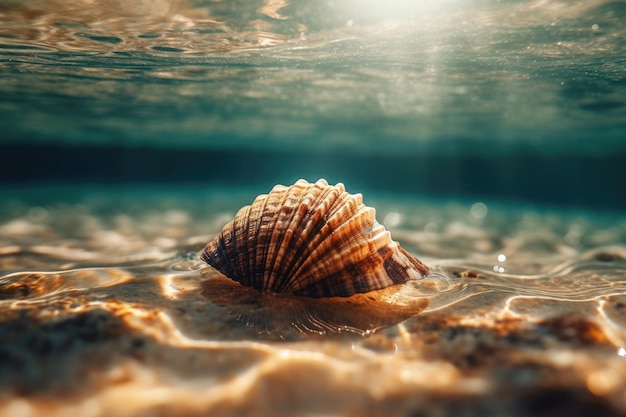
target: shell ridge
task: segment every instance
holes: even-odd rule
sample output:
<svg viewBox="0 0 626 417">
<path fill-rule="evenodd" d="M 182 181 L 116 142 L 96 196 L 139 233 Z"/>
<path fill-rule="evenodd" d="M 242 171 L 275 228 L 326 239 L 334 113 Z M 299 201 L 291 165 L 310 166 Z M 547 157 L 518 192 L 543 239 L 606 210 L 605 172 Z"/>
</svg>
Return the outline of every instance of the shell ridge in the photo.
<svg viewBox="0 0 626 417">
<path fill-rule="evenodd" d="M 232 229 L 232 220 L 224 228 L 221 233 L 216 236 L 212 241 L 207 244 L 202 252 L 202 258 L 210 265 L 225 275 L 230 277 L 236 275 L 231 263 L 226 260 L 230 260 L 231 253 L 227 250 L 230 247 L 227 236 L 231 236 L 227 232 Z"/>
<path fill-rule="evenodd" d="M 218 256 L 222 259 L 228 259 L 229 254 L 228 251 L 228 247 L 227 240 L 222 236 L 219 241 L 220 243 L 218 246 Z M 235 275 L 236 273 L 231 262 L 225 262 L 221 261 L 218 270 L 222 271 L 226 275 Z"/>
<path fill-rule="evenodd" d="M 306 212 L 303 219 L 303 230 L 297 237 L 297 241 L 295 245 L 296 249 L 291 261 L 287 266 L 286 272 L 289 274 L 284 280 L 281 286 L 281 290 L 286 290 L 291 288 L 293 283 L 298 280 L 298 266 L 307 259 L 311 251 L 314 250 L 316 241 L 324 236 L 320 231 L 326 223 L 321 213 L 325 211 L 326 207 L 332 205 L 336 200 L 338 196 L 336 196 L 337 190 L 333 187 L 327 187 L 321 190 L 311 204 L 312 209 Z"/>
<path fill-rule="evenodd" d="M 307 275 L 300 273 L 307 268 L 304 265 L 310 262 L 318 246 L 328 238 L 335 230 L 332 220 L 334 220 L 336 214 L 340 220 L 345 209 L 346 204 L 341 202 L 350 195 L 342 191 L 340 187 L 331 187 L 329 193 L 326 194 L 319 205 L 311 212 L 311 218 L 309 222 L 315 225 L 315 230 L 305 234 L 304 243 L 301 252 L 291 267 L 289 276 L 286 283 L 286 287 L 293 291 L 297 290 L 300 286 L 304 285 L 303 280 L 309 279 Z"/>
<path fill-rule="evenodd" d="M 252 227 L 251 223 L 254 219 L 252 215 L 254 204 L 250 204 L 245 212 L 245 216 L 242 220 L 241 230 L 239 231 L 238 238 L 240 241 L 241 247 L 239 263 L 242 269 L 242 274 L 248 282 L 253 282 L 254 278 L 250 268 L 250 259 L 254 257 L 253 248 L 248 238 L 249 233 Z"/>
<path fill-rule="evenodd" d="M 289 195 L 285 200 L 285 203 L 281 209 L 281 214 L 284 219 L 284 232 L 279 234 L 276 240 L 275 255 L 270 267 L 269 274 L 271 278 L 271 285 L 268 289 L 275 291 L 280 291 L 282 284 L 285 279 L 285 274 L 289 272 L 284 270 L 284 262 L 289 256 L 293 246 L 291 246 L 294 235 L 294 229 L 298 229 L 298 224 L 300 209 L 301 206 L 308 196 L 307 189 L 302 185 L 309 184 L 300 179 L 291 189 Z"/>
<path fill-rule="evenodd" d="M 428 276 L 431 272 L 430 268 L 412 255 L 404 249 L 399 245 L 398 246 L 397 251 L 412 264 L 412 265 L 419 273 L 423 277 Z"/>
<path fill-rule="evenodd" d="M 370 208 L 363 205 L 355 210 L 353 215 L 347 217 L 342 213 L 338 212 L 338 219 L 342 220 L 323 241 L 319 242 L 315 249 L 305 261 L 300 266 L 297 272 L 304 271 L 301 275 L 307 277 L 307 281 L 313 281 L 316 279 L 310 277 L 318 277 L 318 280 L 323 278 L 328 269 L 327 265 L 330 259 L 340 259 L 339 256 L 351 248 L 346 245 L 342 246 L 337 244 L 337 240 L 343 240 L 347 237 L 352 238 L 354 237 L 367 239 L 368 237 L 359 226 L 355 227 L 355 223 L 361 223 L 363 218 L 371 216 Z M 352 208 L 348 204 L 343 207 Z M 349 203 L 356 203 L 354 200 Z M 301 286 L 308 286 L 308 283 Z"/>
<path fill-rule="evenodd" d="M 266 268 L 264 276 L 264 281 L 261 290 L 265 290 L 274 288 L 275 280 L 276 278 L 273 271 L 274 266 L 280 250 L 280 243 L 284 236 L 283 230 L 285 214 L 287 212 L 283 209 L 290 196 L 290 191 L 296 187 L 294 184 L 294 186 L 287 188 L 277 200 L 280 199 L 280 204 L 275 205 L 274 218 L 275 216 L 273 227 L 269 230 L 268 236 L 269 240 L 268 244 L 267 255 L 265 261 Z"/>
<path fill-rule="evenodd" d="M 226 233 L 221 237 L 223 252 L 228 256 L 223 258 L 222 262 L 222 269 L 233 271 L 229 272 L 234 276 L 238 276 L 238 275 L 235 263 L 231 260 L 237 258 L 238 249 L 233 238 L 234 234 L 233 231 L 234 225 L 231 221 L 230 225 L 230 229 L 226 229 Z M 233 253 L 229 251 L 229 248 L 232 248 Z"/>
<path fill-rule="evenodd" d="M 277 282 L 276 290 L 280 292 L 284 292 L 288 291 L 290 282 L 295 278 L 292 273 L 293 269 L 293 264 L 301 257 L 303 252 L 307 250 L 307 238 L 309 234 L 315 234 L 315 229 L 318 225 L 311 225 L 312 215 L 315 211 L 320 198 L 327 191 L 328 187 L 324 188 L 318 181 L 303 193 L 303 197 L 294 209 L 295 213 L 291 221 L 292 232 L 287 242 L 284 243 L 286 251 L 285 256 L 282 260 L 278 273 L 281 279 Z"/>
<path fill-rule="evenodd" d="M 346 211 L 350 211 L 351 205 L 353 202 L 350 195 L 346 193 L 341 194 L 341 190 L 335 187 L 333 191 L 340 193 L 329 204 L 328 208 L 318 219 L 319 228 L 316 232 L 314 236 L 307 245 L 308 253 L 299 260 L 294 266 L 294 275 L 300 275 L 300 271 L 304 270 L 314 259 L 314 255 L 321 244 L 325 241 L 344 223 L 350 221 L 350 216 L 346 216 Z"/>
<path fill-rule="evenodd" d="M 377 274 L 372 275 L 370 279 L 377 281 L 379 286 L 389 285 L 389 280 L 394 284 L 406 283 L 409 279 L 417 278 L 416 271 L 419 278 L 428 274 L 429 270 L 420 262 L 407 252 L 396 242 L 392 240 L 390 232 L 386 230 L 383 226 L 378 223 L 376 225 L 377 231 L 371 241 L 379 241 L 376 251 L 382 262 L 382 268 L 377 270 Z"/>
<path fill-rule="evenodd" d="M 220 263 L 221 257 L 218 255 L 223 254 L 223 249 L 221 248 L 221 244 L 219 240 L 213 240 L 206 245 L 205 248 L 201 253 L 201 259 L 208 264 L 214 266 L 215 269 L 219 269 L 215 265 Z"/>
<path fill-rule="evenodd" d="M 316 262 L 308 268 L 307 273 L 322 278 L 315 281 L 311 279 L 301 281 L 309 283 L 297 289 L 295 293 L 303 295 L 318 296 L 328 293 L 347 295 L 385 287 L 406 282 L 410 279 L 428 275 L 429 269 L 401 248 L 397 243 L 392 240 L 389 232 L 375 220 L 374 209 L 364 206 L 359 210 L 361 215 L 356 215 L 351 218 L 351 224 L 345 224 L 335 231 L 338 236 L 347 235 L 356 242 L 363 242 L 363 244 L 354 246 L 339 244 L 330 240 L 325 242 L 326 246 L 313 256 L 317 259 L 324 259 L 328 261 Z M 341 229 L 348 227 L 353 229 L 345 232 Z M 334 251 L 335 246 L 342 249 L 338 251 Z"/>
<path fill-rule="evenodd" d="M 251 281 L 249 275 L 247 275 L 245 265 L 248 265 L 246 260 L 248 253 L 247 242 L 245 242 L 245 236 L 247 228 L 247 219 L 250 210 L 250 206 L 244 206 L 239 211 L 235 217 L 232 229 L 233 248 L 236 248 L 237 253 L 233 258 L 233 267 L 236 271 L 236 273 L 243 285 L 251 285 Z"/>
<path fill-rule="evenodd" d="M 253 287 L 259 287 L 259 282 L 263 282 L 264 266 L 258 261 L 259 257 L 263 258 L 266 247 L 257 245 L 261 238 L 263 231 L 263 215 L 268 200 L 267 195 L 261 195 L 253 200 L 249 213 L 249 219 L 246 236 L 246 243 L 251 251 L 248 256 L 248 270 L 249 280 L 254 283 Z"/>
<path fill-rule="evenodd" d="M 275 237 L 275 232 L 280 219 L 276 214 L 284 204 L 285 199 L 287 198 L 288 188 L 286 187 L 276 188 L 279 186 L 275 186 L 268 196 L 268 201 L 266 202 L 267 212 L 269 219 L 267 226 L 264 230 L 264 240 L 258 244 L 265 248 L 264 257 L 260 260 L 263 267 L 262 281 L 256 288 L 262 291 L 266 286 L 267 282 L 270 278 L 267 266 L 272 260 L 274 246 L 272 242 Z"/>
<path fill-rule="evenodd" d="M 262 289 L 264 280 L 266 279 L 267 273 L 266 267 L 270 250 L 270 244 L 273 230 L 275 229 L 278 218 L 274 214 L 278 205 L 276 200 L 280 198 L 282 194 L 274 194 L 270 193 L 264 200 L 264 209 L 257 236 L 256 247 L 261 250 L 260 256 L 256 256 L 255 264 L 255 280 L 260 283 L 254 288 Z"/>
<path fill-rule="evenodd" d="M 315 186 L 316 185 L 323 189 L 329 187 L 329 184 L 325 179 L 321 178 L 315 182 Z"/>
<path fill-rule="evenodd" d="M 393 250 L 389 250 L 369 254 L 353 264 L 346 265 L 345 269 L 340 269 L 328 274 L 324 280 L 320 280 L 312 283 L 307 287 L 300 288 L 296 294 L 318 297 L 326 293 L 337 294 L 345 296 L 368 291 L 382 289 L 391 285 L 404 283 L 408 280 L 406 276 L 396 275 L 392 278 L 386 269 L 376 268 L 372 270 L 372 264 L 381 267 L 393 256 Z M 405 271 L 400 266 L 392 272 Z M 392 265 L 398 266 L 399 262 Z M 346 279 L 347 274 L 351 279 Z"/>
</svg>

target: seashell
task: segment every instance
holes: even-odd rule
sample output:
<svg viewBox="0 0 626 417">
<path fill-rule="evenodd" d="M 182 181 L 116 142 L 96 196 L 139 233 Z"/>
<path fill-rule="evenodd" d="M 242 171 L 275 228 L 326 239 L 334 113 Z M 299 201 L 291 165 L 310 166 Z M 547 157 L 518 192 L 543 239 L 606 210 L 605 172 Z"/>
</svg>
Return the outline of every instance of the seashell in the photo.
<svg viewBox="0 0 626 417">
<path fill-rule="evenodd" d="M 266 195 L 259 195 L 250 206 L 245 206 L 199 254 L 204 261 L 232 280 L 265 293 L 281 293 L 314 298 L 327 297 L 349 297 L 357 294 L 380 290 L 429 275 L 429 268 L 413 257 L 392 240 L 390 234 L 375 218 L 375 209 L 364 205 L 361 194 L 349 195 L 341 182 L 334 186 L 321 179 L 313 184 L 301 179 L 289 187 L 277 185 Z"/>
</svg>

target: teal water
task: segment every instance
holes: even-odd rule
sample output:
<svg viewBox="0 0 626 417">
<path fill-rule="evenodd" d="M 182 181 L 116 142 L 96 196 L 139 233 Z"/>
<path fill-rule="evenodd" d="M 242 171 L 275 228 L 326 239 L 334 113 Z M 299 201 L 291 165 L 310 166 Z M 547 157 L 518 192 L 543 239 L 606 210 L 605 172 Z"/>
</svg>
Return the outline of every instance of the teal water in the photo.
<svg viewBox="0 0 626 417">
<path fill-rule="evenodd" d="M 624 3 L 597 1 L 589 2 L 443 2 L 414 5 L 398 0 L 385 5 L 346 1 L 329 3 L 243 1 L 225 2 L 162 1 L 152 5 L 137 1 L 104 6 L 81 1 L 70 6 L 49 0 L 2 4 L 2 119 L 5 125 L 5 139 L 98 144 L 125 144 L 190 148 L 224 147 L 269 148 L 286 147 L 307 150 L 326 147 L 361 152 L 455 151 L 506 152 L 524 150 L 542 153 L 623 153 L 624 113 Z"/>
<path fill-rule="evenodd" d="M 98 4 L 87 1 L 61 2 L 39 1 L 0 3 L 0 120 L 4 160 L 0 170 L 4 182 L 42 181 L 71 182 L 202 181 L 269 185 L 307 177 L 349 182 L 410 195 L 478 196 L 621 211 L 626 201 L 622 188 L 626 124 L 624 4 L 620 2 L 445 1 L 413 3 L 397 0 L 390 3 L 342 1 L 313 3 L 297 1 L 171 1 Z"/>
<path fill-rule="evenodd" d="M 0 0 L 0 415 L 22 416 L 111 415 L 275 415 L 470 416 L 626 415 L 626 317 L 626 233 L 624 177 L 626 153 L 626 3 L 622 1 L 492 0 L 455 1 L 361 0 L 186 0 L 124 1 Z M 428 300 L 424 311 L 404 321 L 391 320 L 373 334 L 303 335 L 296 331 L 282 340 L 261 324 L 256 328 L 243 320 L 252 308 L 234 296 L 224 306 L 202 292 L 216 274 L 195 255 L 245 205 L 277 184 L 292 184 L 299 178 L 344 183 L 350 193 L 361 193 L 396 241 L 440 275 L 407 285 L 402 296 Z M 279 308 L 265 308 L 261 316 L 290 328 L 290 317 Z"/>
<path fill-rule="evenodd" d="M 478 1 L 410 2 L 395 0 L 389 3 L 348 1 L 322 2 L 284 1 L 171 1 L 98 4 L 86 0 L 72 3 L 42 1 L 0 3 L 0 117 L 3 153 L 7 156 L 1 174 L 8 181 L 96 179 L 163 181 L 163 165 L 171 164 L 172 178 L 184 180 L 226 180 L 239 175 L 248 183 L 254 183 L 255 171 L 274 171 L 263 183 L 288 182 L 305 175 L 333 177 L 345 182 L 354 170 L 364 185 L 383 175 L 376 188 L 392 188 L 393 177 L 412 193 L 479 194 L 618 209 L 626 203 L 617 178 L 625 158 L 626 111 L 624 20 L 626 13 L 623 2 L 597 0 L 586 2 Z M 222 160 L 236 172 L 185 171 L 189 155 L 201 155 L 212 164 Z M 143 159 L 136 150 L 162 152 Z M 127 172 L 129 165 L 144 173 Z M 31 160 L 28 171 L 19 167 Z M 107 172 L 105 158 L 113 167 Z M 336 167 L 351 166 L 343 172 Z"/>
</svg>

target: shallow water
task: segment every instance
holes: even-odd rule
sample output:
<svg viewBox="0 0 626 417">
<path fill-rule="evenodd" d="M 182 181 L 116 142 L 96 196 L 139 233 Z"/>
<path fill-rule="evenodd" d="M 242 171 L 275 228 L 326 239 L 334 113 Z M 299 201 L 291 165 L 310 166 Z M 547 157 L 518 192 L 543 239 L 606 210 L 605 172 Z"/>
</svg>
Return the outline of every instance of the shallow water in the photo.
<svg viewBox="0 0 626 417">
<path fill-rule="evenodd" d="M 626 415 L 626 225 L 622 170 L 626 160 L 626 59 L 624 1 L 330 1 L 183 1 L 175 0 L 107 2 L 41 0 L 18 2 L 0 0 L 0 399 L 0 416 L 268 415 L 475 416 Z M 360 192 L 401 246 L 431 267 L 436 275 L 406 284 L 391 303 L 336 309 L 333 325 L 309 330 L 292 324 L 290 311 L 262 296 L 256 305 L 241 291 L 228 287 L 217 302 L 206 289 L 222 278 L 196 257 L 197 253 L 240 208 L 277 183 L 290 184 L 300 177 L 344 182 L 350 193 Z M 392 305 L 413 302 L 415 311 L 398 313 Z"/>
<path fill-rule="evenodd" d="M 2 113 L 9 139 L 117 144 L 127 136 L 133 143 L 173 147 L 172 138 L 176 138 L 176 147 L 250 147 L 265 149 L 278 147 L 352 149 L 358 143 L 359 151 L 394 152 L 441 150 L 453 145 L 457 152 L 529 150 L 542 153 L 609 153 L 626 150 L 621 138 L 626 126 L 624 84 L 624 3 L 599 0 L 580 2 L 523 1 L 501 2 L 381 2 L 232 1 L 228 2 L 163 0 L 101 3 L 84 0 L 72 3 L 42 0 L 1 4 Z"/>
<path fill-rule="evenodd" d="M 216 1 L 96 2 L 85 0 L 71 3 L 44 0 L 0 3 L 0 117 L 4 163 L 0 165 L 0 176 L 6 181 L 198 181 L 271 185 L 304 177 L 411 194 L 516 199 L 621 211 L 626 204 L 619 179 L 626 156 L 626 115 L 624 7 L 622 2 L 493 1 L 391 2 Z"/>
</svg>

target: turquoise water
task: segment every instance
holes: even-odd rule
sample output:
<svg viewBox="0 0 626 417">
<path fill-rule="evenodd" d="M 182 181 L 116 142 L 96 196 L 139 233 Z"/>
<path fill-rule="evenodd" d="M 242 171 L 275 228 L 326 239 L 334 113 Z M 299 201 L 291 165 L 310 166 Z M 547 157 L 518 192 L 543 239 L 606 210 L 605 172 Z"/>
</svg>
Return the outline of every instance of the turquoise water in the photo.
<svg viewBox="0 0 626 417">
<path fill-rule="evenodd" d="M 626 152 L 626 115 L 624 3 L 597 0 L 588 2 L 475 1 L 470 2 L 342 1 L 329 2 L 273 1 L 181 1 L 94 3 L 85 0 L 72 3 L 42 1 L 0 3 L 0 122 L 2 126 L 2 177 L 9 182 L 49 180 L 143 181 L 192 180 L 273 184 L 310 176 L 418 194 L 485 196 L 620 210 L 626 202 L 618 181 Z"/>
<path fill-rule="evenodd" d="M 234 0 L 0 1 L 0 415 L 27 416 L 245 415 L 474 416 L 626 415 L 626 234 L 624 174 L 626 151 L 626 2 L 598 0 L 583 1 Z M 325 334 L 312 337 L 295 326 L 269 293 L 257 300 L 235 289 L 231 298 L 211 298 L 208 283 L 222 282 L 216 272 L 198 259 L 197 254 L 245 204 L 279 184 L 291 185 L 299 178 L 344 183 L 349 193 L 361 193 L 396 241 L 439 274 L 404 286 L 396 303 L 412 299 L 411 315 L 394 316 L 393 302 L 340 309 L 324 303 L 338 323 Z M 375 310 L 386 320 L 379 326 L 350 327 Z M 271 323 L 279 323 L 284 334 L 273 332 Z"/>
</svg>

